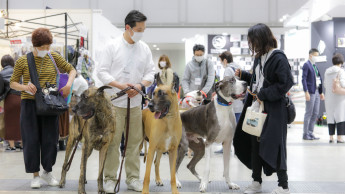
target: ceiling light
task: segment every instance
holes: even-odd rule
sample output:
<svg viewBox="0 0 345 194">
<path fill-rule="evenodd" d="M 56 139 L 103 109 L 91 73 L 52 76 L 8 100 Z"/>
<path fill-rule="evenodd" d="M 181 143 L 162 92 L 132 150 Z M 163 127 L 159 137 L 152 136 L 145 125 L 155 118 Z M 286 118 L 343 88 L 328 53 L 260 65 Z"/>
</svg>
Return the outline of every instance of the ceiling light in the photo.
<svg viewBox="0 0 345 194">
<path fill-rule="evenodd" d="M 156 50 L 161 50 L 158 48 L 156 48 Z"/>
<path fill-rule="evenodd" d="M 278 20 L 281 22 L 283 22 L 285 20 L 282 18 Z"/>
<path fill-rule="evenodd" d="M 158 46 L 154 44 L 153 46 L 154 48 Z"/>
<path fill-rule="evenodd" d="M 185 42 L 186 40 L 186 38 L 182 38 L 182 41 Z"/>
<path fill-rule="evenodd" d="M 229 34 L 225 32 L 222 33 L 223 36 L 227 36 Z"/>
</svg>

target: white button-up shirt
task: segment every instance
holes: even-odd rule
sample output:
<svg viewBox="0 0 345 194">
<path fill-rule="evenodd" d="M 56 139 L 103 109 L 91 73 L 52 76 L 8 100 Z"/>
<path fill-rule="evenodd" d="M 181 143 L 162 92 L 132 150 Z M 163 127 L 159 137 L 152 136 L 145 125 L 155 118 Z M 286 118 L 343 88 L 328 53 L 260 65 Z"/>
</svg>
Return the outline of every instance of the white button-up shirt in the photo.
<svg viewBox="0 0 345 194">
<path fill-rule="evenodd" d="M 152 83 L 154 79 L 155 69 L 154 64 L 152 58 L 152 53 L 147 44 L 141 41 L 133 44 L 129 44 L 124 38 L 122 34 L 121 36 L 112 41 L 106 46 L 101 58 L 97 74 L 98 78 L 103 82 L 103 84 L 107 85 L 113 81 L 124 83 L 137 84 L 144 80 L 148 81 Z M 113 101 L 112 101 L 115 106 L 125 108 L 127 107 L 127 95 L 125 95 Z M 136 107 L 141 105 L 142 98 L 143 97 L 139 94 L 132 98 L 131 99 L 131 108 Z M 120 91 L 120 89 L 114 87 L 110 94 L 113 94 Z"/>
</svg>

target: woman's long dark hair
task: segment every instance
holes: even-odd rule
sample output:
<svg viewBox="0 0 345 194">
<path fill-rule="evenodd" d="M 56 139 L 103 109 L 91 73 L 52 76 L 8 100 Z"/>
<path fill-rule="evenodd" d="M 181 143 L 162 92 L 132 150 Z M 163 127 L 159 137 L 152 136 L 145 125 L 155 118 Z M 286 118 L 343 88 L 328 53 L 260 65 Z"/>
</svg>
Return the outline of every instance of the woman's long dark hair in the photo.
<svg viewBox="0 0 345 194">
<path fill-rule="evenodd" d="M 256 58 L 261 56 L 269 52 L 269 50 L 273 48 L 277 48 L 277 41 L 273 35 L 272 31 L 270 29 L 267 25 L 260 23 L 253 26 L 248 30 L 248 34 L 247 38 L 249 47 L 254 56 L 254 54 L 256 54 L 255 56 Z"/>
</svg>

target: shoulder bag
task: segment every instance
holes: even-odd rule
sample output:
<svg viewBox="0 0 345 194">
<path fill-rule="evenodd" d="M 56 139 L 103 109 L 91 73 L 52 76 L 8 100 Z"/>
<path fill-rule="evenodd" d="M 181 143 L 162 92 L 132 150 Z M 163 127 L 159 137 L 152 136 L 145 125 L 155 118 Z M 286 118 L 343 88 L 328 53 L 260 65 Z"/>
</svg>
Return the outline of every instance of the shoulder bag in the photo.
<svg viewBox="0 0 345 194">
<path fill-rule="evenodd" d="M 345 94 L 345 89 L 341 87 L 340 82 L 340 77 L 339 77 L 342 70 L 340 70 L 337 75 L 335 79 L 333 80 L 332 91 L 332 92 L 336 94 L 343 95 Z"/>
<path fill-rule="evenodd" d="M 32 83 L 36 86 L 37 90 L 36 94 L 35 95 L 36 113 L 37 115 L 46 116 L 57 116 L 68 110 L 68 106 L 62 95 L 60 93 L 58 89 L 58 87 L 53 87 L 48 83 L 46 83 L 46 87 L 45 88 L 41 88 L 39 81 L 39 75 L 37 75 L 37 71 L 33 53 L 32 52 L 27 54 L 27 58 L 29 69 L 31 80 Z M 60 75 L 58 69 L 57 71 L 57 84 L 59 83 Z M 53 62 L 56 69 L 57 69 L 57 68 L 54 62 Z"/>
</svg>

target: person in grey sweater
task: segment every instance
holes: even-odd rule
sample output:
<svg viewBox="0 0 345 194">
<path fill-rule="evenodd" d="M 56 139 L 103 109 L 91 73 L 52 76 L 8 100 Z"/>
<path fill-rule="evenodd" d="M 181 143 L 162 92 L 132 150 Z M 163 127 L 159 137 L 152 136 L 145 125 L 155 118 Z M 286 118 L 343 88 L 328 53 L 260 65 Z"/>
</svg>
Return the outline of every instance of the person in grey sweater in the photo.
<svg viewBox="0 0 345 194">
<path fill-rule="evenodd" d="M 182 81 L 182 87 L 185 95 L 186 93 L 196 90 L 201 90 L 204 94 L 208 94 L 205 97 L 204 103 L 206 104 L 210 101 L 212 97 L 211 90 L 213 86 L 214 82 L 215 74 L 214 65 L 212 61 L 205 58 L 204 55 L 205 51 L 205 47 L 202 45 L 196 45 L 193 47 L 193 51 L 194 55 L 192 59 L 186 66 L 184 74 Z"/>
<path fill-rule="evenodd" d="M 240 69 L 242 70 L 241 66 L 233 62 L 233 58 L 232 54 L 228 51 L 226 51 L 219 55 L 222 64 L 225 69 L 224 72 L 224 77 L 227 76 L 231 76 L 229 77 L 235 76 L 235 71 L 236 69 Z M 232 105 L 235 113 L 236 121 L 237 123 L 242 112 L 243 106 L 243 101 L 241 100 L 235 100 Z"/>
</svg>

